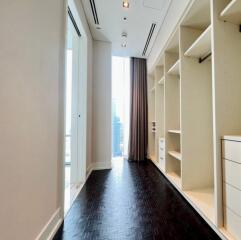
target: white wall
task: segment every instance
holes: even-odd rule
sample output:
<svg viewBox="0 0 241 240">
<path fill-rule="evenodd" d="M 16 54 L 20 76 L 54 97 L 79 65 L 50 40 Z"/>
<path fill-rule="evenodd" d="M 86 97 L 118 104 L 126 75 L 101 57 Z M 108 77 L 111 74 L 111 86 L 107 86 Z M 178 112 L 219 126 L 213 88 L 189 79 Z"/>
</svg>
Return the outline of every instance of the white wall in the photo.
<svg viewBox="0 0 241 240">
<path fill-rule="evenodd" d="M 188 6 L 192 1 L 193 0 L 172 0 L 172 2 L 170 6 L 169 11 L 157 36 L 154 44 L 149 55 L 147 60 L 148 70 L 152 69 L 152 68 L 158 59 L 159 56 L 173 31 L 177 25 L 179 21 L 183 15 Z"/>
<path fill-rule="evenodd" d="M 98 168 L 107 168 L 111 166 L 111 44 L 107 42 L 94 41 L 93 48 L 93 123 L 92 121 L 93 127 L 93 164 Z"/>
<path fill-rule="evenodd" d="M 60 118 L 63 112 L 63 61 L 65 29 L 65 0 L 59 0 L 26 0 L 16 1 L 2 0 L 0 11 L 0 25 L 1 32 L 0 45 L 0 108 L 1 112 L 0 123 L 0 190 L 1 195 L 0 206 L 0 239 L 9 240 L 17 239 L 32 240 L 37 236 L 51 217 L 61 205 L 61 154 L 62 122 Z M 92 78 L 92 41 L 86 21 L 83 26 L 87 29 L 88 41 L 88 107 L 88 129 L 87 140 L 88 144 L 87 161 L 91 163 L 91 104 L 92 94 L 91 90 Z M 80 4 L 77 4 L 79 11 L 84 19 L 84 15 Z"/>
</svg>

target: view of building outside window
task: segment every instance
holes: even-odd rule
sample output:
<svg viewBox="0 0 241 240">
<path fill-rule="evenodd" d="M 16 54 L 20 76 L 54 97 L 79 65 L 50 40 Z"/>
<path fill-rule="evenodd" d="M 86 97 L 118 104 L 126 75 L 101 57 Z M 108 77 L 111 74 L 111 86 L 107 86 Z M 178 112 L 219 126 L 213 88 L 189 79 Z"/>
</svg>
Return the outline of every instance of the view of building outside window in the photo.
<svg viewBox="0 0 241 240">
<path fill-rule="evenodd" d="M 129 125 L 130 109 L 130 62 L 129 58 L 113 57 L 112 60 L 112 157 L 127 157 L 128 151 Z"/>
</svg>

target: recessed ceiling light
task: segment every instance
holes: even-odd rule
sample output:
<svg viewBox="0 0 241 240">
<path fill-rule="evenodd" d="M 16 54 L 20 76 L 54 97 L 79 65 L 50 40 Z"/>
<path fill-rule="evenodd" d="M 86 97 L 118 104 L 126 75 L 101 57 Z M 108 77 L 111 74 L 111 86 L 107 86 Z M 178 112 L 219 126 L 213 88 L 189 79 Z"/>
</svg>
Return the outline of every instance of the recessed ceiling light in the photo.
<svg viewBox="0 0 241 240">
<path fill-rule="evenodd" d="M 124 0 L 123 3 L 123 7 L 125 8 L 129 8 L 129 4 L 128 0 Z"/>
<path fill-rule="evenodd" d="M 127 17 L 124 17 L 123 20 L 126 21 L 127 19 Z"/>
</svg>

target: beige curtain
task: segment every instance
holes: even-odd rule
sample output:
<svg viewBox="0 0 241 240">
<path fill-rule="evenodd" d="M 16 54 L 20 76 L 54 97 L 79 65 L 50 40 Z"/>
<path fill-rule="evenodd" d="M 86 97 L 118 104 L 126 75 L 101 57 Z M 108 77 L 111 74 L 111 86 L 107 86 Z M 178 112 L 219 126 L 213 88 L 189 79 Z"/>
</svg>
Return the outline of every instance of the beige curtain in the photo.
<svg viewBox="0 0 241 240">
<path fill-rule="evenodd" d="M 131 98 L 130 105 L 131 103 L 130 110 L 130 129 L 129 144 L 128 159 L 134 161 L 141 161 L 146 160 L 147 156 L 148 134 L 148 116 L 147 93 L 147 73 L 146 60 L 137 58 L 131 58 L 130 67 L 131 95 L 130 93 Z"/>
</svg>

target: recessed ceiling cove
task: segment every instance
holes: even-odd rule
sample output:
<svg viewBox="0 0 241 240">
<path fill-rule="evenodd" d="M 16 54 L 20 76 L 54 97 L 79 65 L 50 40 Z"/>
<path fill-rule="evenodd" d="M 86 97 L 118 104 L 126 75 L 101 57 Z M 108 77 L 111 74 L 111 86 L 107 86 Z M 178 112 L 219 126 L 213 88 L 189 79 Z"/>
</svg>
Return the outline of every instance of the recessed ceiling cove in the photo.
<svg viewBox="0 0 241 240">
<path fill-rule="evenodd" d="M 82 0 L 83 5 L 87 19 L 92 35 L 95 40 L 108 41 L 112 43 L 112 55 L 118 56 L 147 57 L 150 51 L 167 13 L 171 0 L 128 0 L 129 4 L 129 8 L 123 8 L 123 0 Z M 127 37 L 123 37 L 122 32 L 127 33 Z M 98 19 L 98 22 L 95 20 Z"/>
</svg>

